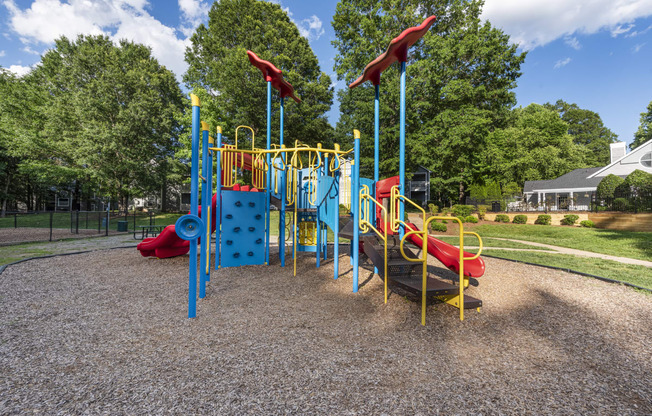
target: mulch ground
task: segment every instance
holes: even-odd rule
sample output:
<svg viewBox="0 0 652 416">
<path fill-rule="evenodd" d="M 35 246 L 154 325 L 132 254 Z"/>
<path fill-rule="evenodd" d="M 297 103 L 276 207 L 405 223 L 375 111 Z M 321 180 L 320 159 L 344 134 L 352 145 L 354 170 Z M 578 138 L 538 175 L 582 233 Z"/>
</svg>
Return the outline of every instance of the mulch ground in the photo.
<svg viewBox="0 0 652 416">
<path fill-rule="evenodd" d="M 162 260 L 141 257 L 135 249 L 122 249 L 30 261 L 8 267 L 0 278 L 0 414 L 298 414 L 463 414 L 652 414 L 652 297 L 626 288 L 557 271 L 487 258 L 487 273 L 467 293 L 484 300 L 482 312 L 467 311 L 465 321 L 459 322 L 457 309 L 441 304 L 428 307 L 426 327 L 420 326 L 420 306 L 394 294 L 384 305 L 381 280 L 361 268 L 360 292 L 351 294 L 351 268 L 348 257 L 340 257 L 341 278 L 332 279 L 332 260 L 316 270 L 313 257 L 300 255 L 298 277 L 292 277 L 292 264 L 223 269 L 213 274 L 205 299 L 199 300 L 198 318 L 187 320 L 188 256 Z M 444 270 L 432 270 L 450 277 Z"/>
<path fill-rule="evenodd" d="M 20 228 L 0 228 L 0 246 L 9 245 L 20 243 L 32 242 L 49 241 L 50 237 L 50 228 L 34 228 L 22 227 Z M 52 229 L 52 241 L 75 238 L 86 238 L 96 236 L 105 236 L 104 232 L 98 234 L 97 230 L 79 229 L 77 233 L 71 233 L 69 229 Z M 109 235 L 115 235 L 119 233 L 110 230 Z"/>
</svg>

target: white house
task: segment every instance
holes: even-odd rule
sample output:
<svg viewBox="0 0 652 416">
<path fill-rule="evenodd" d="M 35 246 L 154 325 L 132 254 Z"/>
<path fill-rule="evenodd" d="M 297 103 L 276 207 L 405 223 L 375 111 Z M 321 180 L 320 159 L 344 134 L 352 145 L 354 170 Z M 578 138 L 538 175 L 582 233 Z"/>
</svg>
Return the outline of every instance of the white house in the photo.
<svg viewBox="0 0 652 416">
<path fill-rule="evenodd" d="M 610 173 L 624 178 L 635 170 L 641 170 L 652 174 L 652 139 L 627 154 L 625 142 L 610 143 L 611 163 L 603 167 L 577 169 L 552 180 L 526 181 L 524 185 L 524 193 L 525 201 L 531 206 L 538 205 L 539 210 L 549 209 L 554 210 L 562 209 L 579 210 L 589 210 L 590 202 L 601 180 Z"/>
</svg>

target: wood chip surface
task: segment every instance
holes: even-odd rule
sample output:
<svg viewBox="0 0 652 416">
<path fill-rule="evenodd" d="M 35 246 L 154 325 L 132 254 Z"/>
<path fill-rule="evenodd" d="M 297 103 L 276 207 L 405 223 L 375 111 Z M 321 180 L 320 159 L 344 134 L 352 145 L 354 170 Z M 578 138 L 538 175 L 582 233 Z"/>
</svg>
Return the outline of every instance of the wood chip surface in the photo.
<svg viewBox="0 0 652 416">
<path fill-rule="evenodd" d="M 291 257 L 283 269 L 274 259 L 271 266 L 252 266 L 214 271 L 204 299 L 198 301 L 198 318 L 187 320 L 188 256 L 162 260 L 142 257 L 135 249 L 120 249 L 30 261 L 11 266 L 0 276 L 0 414 L 68 414 L 152 415 L 156 414 L 279 415 L 285 414 L 372 415 L 565 414 L 652 415 L 652 296 L 627 288 L 553 270 L 486 258 L 487 272 L 467 293 L 484 300 L 482 312 L 467 311 L 465 321 L 459 322 L 457 309 L 439 304 L 427 307 L 427 327 L 420 326 L 420 305 L 394 294 L 384 305 L 382 281 L 361 267 L 359 293 L 351 293 L 352 277 L 348 256 L 339 258 L 341 278 L 333 280 L 331 259 L 316 270 L 314 257 L 306 253 L 299 254 L 298 276 L 293 277 Z M 444 276 L 452 276 L 433 263 L 432 270 Z"/>
</svg>

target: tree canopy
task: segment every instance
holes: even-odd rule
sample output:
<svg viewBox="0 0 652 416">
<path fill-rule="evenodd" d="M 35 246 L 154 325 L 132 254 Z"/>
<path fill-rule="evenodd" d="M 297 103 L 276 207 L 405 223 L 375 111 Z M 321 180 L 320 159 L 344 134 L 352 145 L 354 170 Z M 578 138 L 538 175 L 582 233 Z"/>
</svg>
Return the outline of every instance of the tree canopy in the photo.
<svg viewBox="0 0 652 416">
<path fill-rule="evenodd" d="M 213 4 L 209 13 L 208 26 L 201 24 L 191 38 L 191 46 L 185 51 L 189 68 L 183 79 L 201 98 L 206 121 L 213 127 L 218 124 L 223 127 L 225 135 L 232 137 L 237 125 L 250 125 L 256 133 L 257 147 L 264 147 L 266 128 L 266 85 L 260 71 L 249 63 L 245 50 L 251 50 L 283 71 L 284 78 L 291 83 L 302 102 L 298 104 L 286 99 L 284 126 L 285 143 L 290 144 L 296 139 L 309 144 L 332 142 L 332 131 L 325 114 L 330 110 L 333 94 L 330 77 L 320 70 L 318 61 L 306 38 L 302 37 L 297 28 L 279 4 L 252 0 L 222 0 Z M 274 91 L 273 108 L 272 143 L 279 143 L 278 95 Z"/>
<path fill-rule="evenodd" d="M 648 141 L 652 139 L 652 100 L 647 107 L 647 111 L 640 114 L 640 125 L 634 135 L 634 141 L 630 145 L 630 149 L 632 150 L 638 147 Z"/>
<path fill-rule="evenodd" d="M 124 205 L 134 188 L 147 188 L 157 183 L 161 162 L 172 155 L 179 130 L 177 113 L 182 112 L 182 94 L 173 74 L 154 59 L 148 47 L 123 40 L 116 46 L 108 37 L 80 35 L 75 42 L 64 37 L 56 41 L 54 48 L 45 53 L 40 64 L 32 74 L 44 96 L 39 112 L 42 117 L 42 129 L 20 144 L 25 155 L 30 157 L 26 165 L 69 181 L 94 183 L 101 187 L 104 194 L 119 197 Z"/>
<path fill-rule="evenodd" d="M 510 108 L 516 103 L 513 92 L 525 54 L 516 52 L 516 47 L 503 32 L 480 20 L 482 2 L 457 0 L 413 1 L 388 0 L 380 2 L 368 0 L 339 2 L 332 22 L 337 39 L 333 43 L 339 52 L 334 64 L 339 79 L 349 83 L 361 74 L 365 65 L 385 50 L 392 38 L 406 28 L 419 24 L 428 16 L 435 14 L 438 18 L 427 34 L 409 50 L 407 75 L 407 163 L 409 172 L 419 164 L 437 173 L 433 181 L 437 193 L 462 199 L 466 187 L 482 175 L 481 156 L 490 133 L 506 124 Z M 351 129 L 358 128 L 362 133 L 362 173 L 370 174 L 373 164 L 373 85 L 367 83 L 352 90 L 344 90 L 339 93 L 341 114 L 337 125 L 338 139 L 342 141 L 350 137 Z M 380 89 L 381 162 L 380 171 L 384 177 L 398 172 L 399 90 L 398 64 L 383 72 Z"/>
<path fill-rule="evenodd" d="M 595 167 L 604 166 L 610 163 L 610 143 L 617 142 L 617 135 L 609 129 L 605 127 L 599 114 L 590 110 L 582 109 L 575 103 L 571 104 L 559 99 L 554 105 L 549 103 L 544 105 L 548 108 L 556 110 L 559 114 L 562 120 L 568 123 L 568 133 L 573 137 L 573 142 L 584 147 L 584 161 L 587 167 Z"/>
</svg>

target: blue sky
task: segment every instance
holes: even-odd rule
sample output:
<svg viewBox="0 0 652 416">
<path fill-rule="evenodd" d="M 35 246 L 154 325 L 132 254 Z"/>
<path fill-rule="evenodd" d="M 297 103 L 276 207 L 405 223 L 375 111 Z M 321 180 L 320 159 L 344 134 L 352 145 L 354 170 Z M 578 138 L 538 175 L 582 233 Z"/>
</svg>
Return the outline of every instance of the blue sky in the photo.
<svg viewBox="0 0 652 416">
<path fill-rule="evenodd" d="M 614 131 L 622 141 L 631 142 L 641 114 L 652 99 L 652 0 L 486 0 L 483 17 L 506 32 L 521 49 L 529 51 L 516 90 L 518 105 L 551 102 L 562 99 L 599 113 L 607 127 Z M 19 74 L 25 73 L 39 61 L 40 55 L 51 46 L 54 39 L 62 35 L 73 37 L 78 33 L 104 33 L 116 39 L 125 38 L 151 46 L 154 55 L 180 78 L 186 67 L 183 55 L 189 36 L 197 25 L 206 21 L 210 2 L 197 0 L 68 0 L 0 0 L 0 65 Z M 323 71 L 331 75 L 334 82 L 333 59 L 336 53 L 331 43 L 335 36 L 330 24 L 338 1 L 332 0 L 311 1 L 281 0 L 274 2 L 280 3 L 310 43 L 319 59 Z M 338 119 L 337 103 L 328 115 L 333 125 Z M 345 88 L 344 83 L 338 82 L 335 89 Z"/>
</svg>

